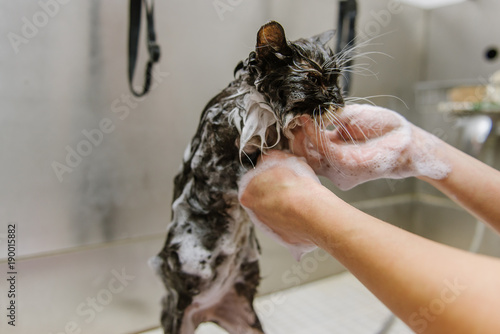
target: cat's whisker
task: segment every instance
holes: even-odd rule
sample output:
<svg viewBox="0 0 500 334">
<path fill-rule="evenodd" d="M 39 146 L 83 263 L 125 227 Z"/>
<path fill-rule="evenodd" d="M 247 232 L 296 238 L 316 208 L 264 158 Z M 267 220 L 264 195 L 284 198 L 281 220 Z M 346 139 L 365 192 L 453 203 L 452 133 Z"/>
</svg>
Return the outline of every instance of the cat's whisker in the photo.
<svg viewBox="0 0 500 334">
<path fill-rule="evenodd" d="M 364 36 L 360 35 L 356 35 L 354 39 L 344 46 L 342 50 L 336 53 L 337 59 L 346 59 L 349 55 L 354 54 L 359 49 L 369 46 L 379 46 L 384 44 L 382 43 L 373 43 L 373 41 L 382 37 L 388 34 L 393 33 L 391 32 L 386 32 L 388 33 L 381 34 L 377 36 L 372 37 L 361 42 L 358 41 Z"/>
<path fill-rule="evenodd" d="M 368 42 L 366 41 L 361 43 L 357 43 L 360 37 L 359 35 L 354 37 L 355 38 L 345 45 L 336 55 L 336 59 L 341 60 L 345 59 L 348 57 L 358 49 L 368 44 Z"/>
<path fill-rule="evenodd" d="M 339 75 L 347 82 L 348 80 L 348 76 L 346 76 L 345 72 L 343 72 Z"/>
<path fill-rule="evenodd" d="M 343 68 L 342 72 L 347 72 L 352 73 L 357 75 L 368 76 L 372 75 L 373 76 L 377 77 L 378 75 L 379 74 L 373 71 L 369 68 L 370 65 L 366 63 L 362 63 L 364 64 L 357 64 L 349 66 Z"/>
<path fill-rule="evenodd" d="M 351 70 L 345 70 L 342 72 L 346 73 L 350 73 L 361 76 L 367 77 L 372 76 L 378 79 L 378 73 L 375 72 L 367 68 L 363 68 L 360 70 L 355 70 L 357 71 Z"/>
<path fill-rule="evenodd" d="M 370 64 L 368 63 L 358 63 L 356 64 L 355 64 L 343 67 L 341 71 L 350 70 L 361 68 L 369 68 Z"/>
<path fill-rule="evenodd" d="M 369 99 L 370 98 L 354 97 L 347 97 L 343 100 L 345 100 L 346 104 L 352 103 L 363 102 L 368 102 L 370 104 L 375 106 L 376 104 Z"/>
<path fill-rule="evenodd" d="M 376 45 L 384 45 L 381 43 L 373 43 L 374 40 L 386 35 L 389 33 L 385 33 L 360 42 L 361 37 L 360 35 L 356 36 L 353 40 L 343 47 L 341 51 L 336 53 L 334 57 L 336 61 L 336 66 L 343 72 L 339 74 L 344 78 L 344 82 L 348 82 L 350 78 L 349 74 L 365 76 L 373 76 L 378 79 L 378 74 L 369 69 L 369 64 L 365 64 L 359 65 L 354 63 L 360 59 L 367 59 L 371 62 L 376 64 L 377 62 L 370 56 L 375 55 L 383 55 L 393 59 L 393 57 L 386 53 L 378 51 L 374 51 L 358 52 L 364 47 Z"/>
<path fill-rule="evenodd" d="M 317 149 L 323 152 L 324 152 L 325 156 L 329 162 L 332 160 L 328 153 L 328 151 L 326 148 L 325 135 L 323 131 L 325 127 L 325 125 L 323 115 L 321 111 L 321 106 L 319 106 L 313 110 L 313 117 L 315 124 L 315 131 L 316 143 L 318 143 L 318 145 Z M 321 160 L 320 163 L 321 165 Z"/>
<path fill-rule="evenodd" d="M 337 127 L 342 131 L 338 131 L 343 140 L 347 142 L 350 141 L 352 144 L 357 145 L 356 141 L 348 130 L 344 123 L 334 114 L 328 115 L 330 116 L 333 123 L 337 124 Z"/>
<path fill-rule="evenodd" d="M 328 148 L 329 144 L 331 144 L 327 135 L 324 131 L 320 135 L 320 144 L 323 148 L 324 155 L 329 164 L 329 168 L 333 167 L 338 174 L 342 176 L 346 176 L 345 175 L 342 171 L 337 165 L 335 159 L 333 151 L 332 151 Z M 330 114 L 330 110 L 326 113 Z M 329 117 L 329 115 L 325 117 Z M 330 120 L 329 118 L 329 122 L 331 122 Z"/>
<path fill-rule="evenodd" d="M 242 152 L 247 158 L 250 162 L 252 166 L 253 169 L 257 168 L 256 167 L 253 162 L 251 158 L 250 158 L 246 152 L 242 151 Z M 241 154 L 240 156 L 240 162 L 242 165 Z"/>
<path fill-rule="evenodd" d="M 328 155 L 329 151 L 327 148 L 327 138 L 325 132 L 329 124 L 331 123 L 328 117 L 329 112 L 329 108 L 323 108 L 320 106 L 318 106 L 317 109 L 319 111 L 319 115 L 316 119 L 316 129 L 315 127 L 316 135 L 316 140 L 320 145 L 319 149 L 324 152 L 329 162 L 331 160 Z M 321 111 L 325 109 L 327 111 Z"/>
<path fill-rule="evenodd" d="M 372 95 L 374 96 L 360 97 L 347 97 L 344 99 L 346 103 L 354 103 L 358 101 L 364 101 L 369 103 L 375 106 L 376 104 L 369 99 L 378 98 L 392 98 L 397 100 L 403 104 L 408 110 L 410 109 L 406 103 L 400 98 L 396 96 L 392 95 Z"/>
<path fill-rule="evenodd" d="M 351 61 L 362 58 L 367 59 L 375 63 L 378 63 L 372 58 L 368 56 L 371 55 L 381 55 L 386 56 L 392 59 L 394 59 L 395 58 L 385 52 L 377 51 L 369 51 L 357 54 L 336 63 L 343 68 L 343 65 Z"/>
<path fill-rule="evenodd" d="M 316 138 L 316 142 L 320 143 L 318 149 L 325 153 L 327 160 L 330 160 L 328 156 L 328 150 L 326 147 L 325 136 L 324 131 L 325 127 L 324 120 L 324 114 L 321 110 L 321 106 L 318 106 L 318 110 L 319 114 L 317 118 L 315 119 L 316 123 L 315 132 Z"/>
</svg>

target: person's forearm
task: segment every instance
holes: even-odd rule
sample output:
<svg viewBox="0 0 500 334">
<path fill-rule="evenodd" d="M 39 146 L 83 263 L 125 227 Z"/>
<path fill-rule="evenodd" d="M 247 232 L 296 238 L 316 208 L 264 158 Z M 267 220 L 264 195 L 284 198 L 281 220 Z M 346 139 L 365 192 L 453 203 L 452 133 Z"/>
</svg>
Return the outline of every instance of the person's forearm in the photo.
<svg viewBox="0 0 500 334">
<path fill-rule="evenodd" d="M 442 157 L 448 161 L 451 166 L 451 172 L 447 177 L 441 180 L 436 180 L 423 177 L 421 179 L 425 180 L 444 193 L 453 200 L 462 206 L 479 219 L 490 225 L 500 233 L 500 172 L 445 143 L 441 152 Z"/>
<path fill-rule="evenodd" d="M 471 254 L 436 243 L 412 234 L 363 213 L 325 191 L 323 195 L 307 202 L 301 218 L 311 227 L 311 234 L 315 243 L 336 258 L 399 317 L 404 321 L 417 333 L 500 333 L 500 321 L 496 314 L 500 306 L 500 287 L 498 283 L 500 279 L 500 263 L 490 258 Z M 325 207 L 335 208 L 335 213 L 325 209 Z"/>
</svg>

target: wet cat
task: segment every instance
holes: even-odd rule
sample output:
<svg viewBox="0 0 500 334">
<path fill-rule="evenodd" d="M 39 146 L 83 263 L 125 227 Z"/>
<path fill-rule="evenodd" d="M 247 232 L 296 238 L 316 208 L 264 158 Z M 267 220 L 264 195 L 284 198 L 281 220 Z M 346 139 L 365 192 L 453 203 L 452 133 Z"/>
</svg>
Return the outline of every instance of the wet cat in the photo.
<svg viewBox="0 0 500 334">
<path fill-rule="evenodd" d="M 321 125 L 325 118 L 331 118 L 344 103 L 338 84 L 341 58 L 333 53 L 327 45 L 335 32 L 329 31 L 311 38 L 288 42 L 281 24 L 273 21 L 262 26 L 258 32 L 256 48 L 245 61 L 240 62 L 235 69 L 235 80 L 208 103 L 202 114 L 197 131 L 185 152 L 181 170 L 175 178 L 171 221 L 164 247 L 152 263 L 166 286 L 167 293 L 163 300 L 162 323 L 165 334 L 192 334 L 201 322 L 213 321 L 231 333 L 264 333 L 252 304 L 260 280 L 258 260 L 260 251 L 253 226 L 238 201 L 238 179 L 250 168 L 255 165 L 259 156 L 270 148 L 288 150 L 291 131 L 300 115 L 309 115 Z"/>
</svg>

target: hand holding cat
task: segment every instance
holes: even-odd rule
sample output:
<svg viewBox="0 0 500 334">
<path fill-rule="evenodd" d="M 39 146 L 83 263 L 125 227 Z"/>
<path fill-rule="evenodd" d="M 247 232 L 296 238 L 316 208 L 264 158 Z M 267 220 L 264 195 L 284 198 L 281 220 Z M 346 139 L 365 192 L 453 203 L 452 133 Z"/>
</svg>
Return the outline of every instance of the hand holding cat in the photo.
<svg viewBox="0 0 500 334">
<path fill-rule="evenodd" d="M 291 147 L 295 155 L 281 151 L 272 150 L 262 155 L 256 168 L 243 176 L 239 183 L 239 198 L 253 222 L 259 226 L 273 238 L 288 247 L 296 259 L 300 259 L 303 254 L 315 248 L 311 241 L 303 236 L 311 236 L 311 227 L 302 223 L 308 213 L 303 211 L 300 204 L 311 198 L 338 198 L 321 186 L 315 174 L 326 176 L 340 188 L 345 190 L 367 181 L 382 178 L 401 178 L 413 176 L 425 176 L 435 179 L 445 178 L 451 168 L 438 156 L 439 148 L 444 142 L 408 122 L 405 118 L 391 110 L 367 105 L 349 105 L 342 112 L 336 115 L 336 127 L 335 131 L 321 130 L 309 116 L 303 116 L 297 121 L 298 126 L 293 130 L 294 137 L 291 141 Z M 319 213 L 325 211 L 318 208 Z M 272 222 L 272 229 L 268 227 Z"/>
<path fill-rule="evenodd" d="M 335 131 L 320 130 L 313 120 L 307 116 L 302 117 L 301 122 L 302 126 L 295 128 L 292 143 L 292 149 L 294 154 L 305 157 L 308 163 L 317 174 L 325 176 L 341 189 L 346 190 L 367 181 L 382 178 L 404 178 L 414 176 L 424 176 L 434 179 L 442 179 L 449 173 L 450 169 L 446 162 L 438 157 L 438 149 L 442 141 L 430 134 L 408 122 L 405 118 L 393 111 L 384 108 L 368 105 L 350 105 L 345 107 L 343 111 L 336 115 Z"/>
<path fill-rule="evenodd" d="M 246 173 L 238 183 L 239 199 L 252 221 L 270 237 L 287 247 L 297 261 L 306 253 L 317 248 L 307 237 L 308 233 L 308 226 L 303 224 L 304 219 L 300 203 L 309 198 L 317 191 L 324 191 L 317 176 L 304 159 L 282 151 L 274 150 L 260 157 L 256 168 Z M 268 227 L 271 222 L 272 228 Z"/>
</svg>

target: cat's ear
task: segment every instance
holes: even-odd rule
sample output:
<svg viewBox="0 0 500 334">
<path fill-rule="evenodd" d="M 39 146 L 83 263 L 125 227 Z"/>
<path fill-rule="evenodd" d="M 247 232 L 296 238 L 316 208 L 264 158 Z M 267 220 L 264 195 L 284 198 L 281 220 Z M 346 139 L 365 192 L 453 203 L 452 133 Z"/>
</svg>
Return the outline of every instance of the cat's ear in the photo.
<svg viewBox="0 0 500 334">
<path fill-rule="evenodd" d="M 292 50 L 288 44 L 283 27 L 278 23 L 274 21 L 271 21 L 260 28 L 260 29 L 257 35 L 256 54 L 258 59 L 265 60 L 272 62 L 282 59 L 292 54 Z"/>
<path fill-rule="evenodd" d="M 310 38 L 311 41 L 315 43 L 318 43 L 324 46 L 327 46 L 328 42 L 335 36 L 336 32 L 336 30 L 332 29 L 319 34 L 314 36 Z"/>
</svg>

